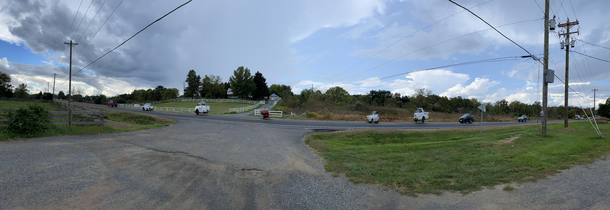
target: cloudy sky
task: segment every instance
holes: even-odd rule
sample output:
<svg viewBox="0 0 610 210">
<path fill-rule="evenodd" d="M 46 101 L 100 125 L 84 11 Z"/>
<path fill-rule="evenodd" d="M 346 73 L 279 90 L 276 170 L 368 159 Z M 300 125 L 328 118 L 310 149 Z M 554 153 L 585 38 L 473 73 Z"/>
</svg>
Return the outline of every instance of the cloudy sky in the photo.
<svg viewBox="0 0 610 210">
<path fill-rule="evenodd" d="M 193 68 L 199 75 L 213 74 L 221 76 L 226 82 L 237 67 L 246 66 L 253 72 L 260 71 L 270 84 L 289 84 L 297 95 L 303 88 L 327 89 L 333 86 L 342 86 L 352 94 L 361 94 L 380 89 L 412 95 L 415 89 L 426 88 L 439 95 L 468 97 L 491 103 L 501 99 L 531 103 L 541 99 L 541 65 L 528 58 L 519 58 L 527 53 L 500 35 L 474 16 L 446 0 L 359 0 L 291 0 L 251 1 L 247 0 L 209 1 L 195 0 L 155 24 L 119 48 L 82 71 L 78 71 L 127 39 L 145 26 L 186 1 L 143 0 L 0 0 L 0 71 L 11 75 L 13 85 L 27 83 L 31 93 L 46 91 L 49 83 L 53 83 L 53 73 L 57 73 L 56 90 L 68 91 L 68 46 L 63 43 L 71 39 L 78 43 L 73 52 L 73 87 L 87 95 L 128 93 L 135 89 L 147 89 L 160 85 L 181 90 L 188 71 Z M 543 0 L 455 0 L 484 19 L 535 56 L 543 57 Z M 561 23 L 578 20 L 580 25 L 571 29 L 580 31 L 573 51 L 610 61 L 610 49 L 595 46 L 610 47 L 610 17 L 607 13 L 610 1 L 572 0 L 551 0 L 551 13 Z M 597 87 L 598 102 L 610 97 L 610 63 L 570 53 L 570 105 L 587 107 L 593 104 L 593 89 Z M 565 73 L 565 51 L 561 51 L 557 31 L 550 34 L 551 67 L 563 81 Z M 549 105 L 563 105 L 564 84 L 557 79 L 549 87 Z M 456 64 L 482 60 L 494 61 L 452 66 Z"/>
</svg>

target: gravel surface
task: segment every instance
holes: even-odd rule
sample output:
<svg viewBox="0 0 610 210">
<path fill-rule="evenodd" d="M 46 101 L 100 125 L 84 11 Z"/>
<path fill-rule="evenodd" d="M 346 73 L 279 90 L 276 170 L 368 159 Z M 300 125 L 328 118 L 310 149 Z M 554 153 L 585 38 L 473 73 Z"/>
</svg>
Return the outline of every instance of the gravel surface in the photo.
<svg viewBox="0 0 610 210">
<path fill-rule="evenodd" d="M 302 142 L 302 137 L 313 131 L 295 126 L 291 127 L 271 126 L 265 124 L 210 120 L 203 117 L 189 117 L 178 117 L 179 122 L 171 126 L 150 130 L 125 133 L 53 137 L 32 139 L 21 141 L 0 142 L 0 209 L 277 209 L 610 209 L 610 181 L 607 177 L 610 172 L 610 161 L 602 160 L 583 166 L 576 166 L 557 175 L 538 182 L 512 186 L 518 189 L 511 192 L 502 191 L 503 185 L 465 195 L 450 193 L 413 197 L 403 196 L 387 188 L 366 184 L 353 184 L 342 176 L 336 178 L 324 172 L 322 159 Z"/>
</svg>

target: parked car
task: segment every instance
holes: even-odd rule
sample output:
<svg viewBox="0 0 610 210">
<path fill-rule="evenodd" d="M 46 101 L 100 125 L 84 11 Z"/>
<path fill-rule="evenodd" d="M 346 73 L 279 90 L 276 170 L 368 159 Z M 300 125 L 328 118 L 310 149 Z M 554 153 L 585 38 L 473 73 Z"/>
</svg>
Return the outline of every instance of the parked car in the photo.
<svg viewBox="0 0 610 210">
<path fill-rule="evenodd" d="M 429 112 L 424 112 L 423 108 L 418 108 L 416 112 L 414 113 L 414 117 L 413 117 L 415 122 L 422 121 L 420 122 L 424 123 L 426 119 L 429 119 Z"/>
<path fill-rule="evenodd" d="M 196 115 L 199 115 L 199 113 L 207 114 L 210 110 L 210 106 L 208 105 L 203 101 L 199 102 L 195 108 L 195 111 Z"/>
<path fill-rule="evenodd" d="M 475 120 L 474 116 L 468 113 L 466 114 L 465 114 L 459 118 L 459 122 L 462 123 L 468 123 L 472 124 Z"/>
<path fill-rule="evenodd" d="M 154 107 L 149 103 L 147 103 L 143 105 L 142 108 L 143 111 L 153 111 L 154 109 Z"/>
<path fill-rule="evenodd" d="M 527 116 L 526 115 L 522 115 L 522 116 L 518 118 L 518 122 L 527 122 Z"/>
<path fill-rule="evenodd" d="M 116 100 L 110 100 L 108 103 L 108 107 L 117 107 L 118 103 Z"/>
<path fill-rule="evenodd" d="M 371 115 L 367 116 L 366 117 L 366 121 L 369 123 L 379 123 L 379 116 L 377 111 L 373 111 Z"/>
</svg>

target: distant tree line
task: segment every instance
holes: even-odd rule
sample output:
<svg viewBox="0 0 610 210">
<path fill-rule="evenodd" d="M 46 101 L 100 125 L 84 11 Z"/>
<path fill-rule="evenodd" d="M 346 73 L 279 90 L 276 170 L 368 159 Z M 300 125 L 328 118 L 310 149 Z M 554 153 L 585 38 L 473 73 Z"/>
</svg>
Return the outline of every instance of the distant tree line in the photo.
<svg viewBox="0 0 610 210">
<path fill-rule="evenodd" d="M 212 74 L 202 77 L 196 74 L 195 70 L 190 70 L 185 81 L 189 86 L 185 88 L 183 97 L 196 98 L 225 98 L 230 97 L 227 93 L 230 88 L 233 96 L 238 98 L 259 100 L 263 99 L 269 95 L 269 88 L 267 85 L 266 80 L 261 73 L 257 71 L 254 75 L 251 74 L 250 69 L 239 66 L 233 73 L 228 82 L 223 82 L 222 77 Z"/>
</svg>

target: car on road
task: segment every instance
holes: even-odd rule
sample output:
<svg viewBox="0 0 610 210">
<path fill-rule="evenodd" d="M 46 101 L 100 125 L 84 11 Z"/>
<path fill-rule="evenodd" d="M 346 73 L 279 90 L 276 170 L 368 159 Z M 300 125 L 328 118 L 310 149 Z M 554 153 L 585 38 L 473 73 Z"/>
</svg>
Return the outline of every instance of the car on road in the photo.
<svg viewBox="0 0 610 210">
<path fill-rule="evenodd" d="M 518 118 L 518 122 L 527 122 L 527 118 L 528 119 L 526 115 L 523 115 Z"/>
<path fill-rule="evenodd" d="M 418 108 L 416 112 L 415 111 L 414 116 L 413 118 L 416 123 L 419 121 L 422 121 L 420 122 L 424 123 L 426 119 L 429 119 L 429 112 L 424 112 L 423 108 Z"/>
<path fill-rule="evenodd" d="M 468 113 L 466 114 L 465 114 L 459 118 L 459 122 L 462 123 L 468 123 L 472 124 L 475 120 L 474 116 Z"/>
<path fill-rule="evenodd" d="M 149 103 L 147 103 L 143 105 L 142 108 L 143 111 L 153 111 L 154 109 L 154 107 Z"/>
<path fill-rule="evenodd" d="M 379 116 L 377 111 L 373 111 L 371 115 L 366 116 L 366 121 L 369 123 L 379 123 Z"/>
<path fill-rule="evenodd" d="M 195 108 L 195 112 L 197 116 L 198 115 L 201 113 L 206 114 L 209 112 L 210 112 L 210 106 L 208 105 L 203 101 L 202 101 L 200 102 L 199 102 Z"/>
<path fill-rule="evenodd" d="M 579 115 L 575 115 L 574 118 L 574 120 L 583 120 L 583 118 Z"/>
<path fill-rule="evenodd" d="M 118 102 L 115 100 L 110 100 L 108 103 L 108 107 L 117 107 L 118 106 Z"/>
</svg>

